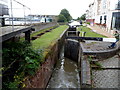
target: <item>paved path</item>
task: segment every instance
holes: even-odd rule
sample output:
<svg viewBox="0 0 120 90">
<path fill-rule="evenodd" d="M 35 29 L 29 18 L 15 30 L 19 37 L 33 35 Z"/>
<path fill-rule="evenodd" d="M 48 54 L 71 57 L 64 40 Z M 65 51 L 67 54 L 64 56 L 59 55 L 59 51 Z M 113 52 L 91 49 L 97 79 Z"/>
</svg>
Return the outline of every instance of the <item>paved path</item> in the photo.
<svg viewBox="0 0 120 90">
<path fill-rule="evenodd" d="M 107 59 L 101 59 L 101 58 L 96 60 L 96 59 L 94 60 L 93 58 L 93 61 L 96 61 L 101 64 L 103 69 L 102 70 L 98 70 L 94 68 L 91 69 L 92 77 L 92 84 L 93 88 L 119 88 L 118 90 L 120 90 L 120 58 L 118 55 L 116 55 Z M 83 52 L 86 51 L 86 53 L 90 51 L 90 52 L 94 51 L 92 52 L 98 51 L 98 53 L 104 51 L 110 51 L 110 50 L 112 51 L 113 49 L 108 48 L 108 45 L 110 45 L 110 42 L 104 42 L 96 41 L 98 42 L 94 41 L 96 42 L 92 41 L 87 41 L 84 43 L 83 41 L 82 46 L 83 48 L 81 49 L 84 49 Z M 112 56 L 111 53 L 110 55 Z M 119 53 L 120 55 L 120 52 Z"/>
<path fill-rule="evenodd" d="M 102 61 L 99 61 L 99 63 L 104 67 L 102 68 L 107 68 L 103 70 L 94 70 L 93 68 L 92 72 L 93 80 L 92 84 L 93 82 L 93 87 L 96 88 L 119 88 L 120 90 L 120 57 L 119 59 L 117 55 L 113 57 Z M 108 68 L 110 69 L 107 69 Z"/>
<path fill-rule="evenodd" d="M 93 26 L 87 25 L 88 28 L 90 28 L 95 32 L 99 34 L 101 34 L 110 38 L 114 37 L 113 36 L 113 35 L 102 29 L 96 26 Z"/>
</svg>

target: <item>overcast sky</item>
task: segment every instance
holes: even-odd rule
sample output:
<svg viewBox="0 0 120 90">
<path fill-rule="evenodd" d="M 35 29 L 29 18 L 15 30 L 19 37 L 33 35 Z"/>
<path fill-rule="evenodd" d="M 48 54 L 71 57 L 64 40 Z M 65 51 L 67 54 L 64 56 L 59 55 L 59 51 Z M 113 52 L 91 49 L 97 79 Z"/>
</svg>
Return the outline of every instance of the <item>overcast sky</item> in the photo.
<svg viewBox="0 0 120 90">
<path fill-rule="evenodd" d="M 94 1 L 95 0 L 15 0 L 20 2 L 31 8 L 31 13 L 34 14 L 40 14 L 44 15 L 42 14 L 54 15 L 58 15 L 63 8 L 64 10 L 64 8 L 68 10 L 72 17 L 75 18 L 79 17 L 83 14 L 84 14 L 87 9 L 88 9 L 88 5 Z"/>
</svg>

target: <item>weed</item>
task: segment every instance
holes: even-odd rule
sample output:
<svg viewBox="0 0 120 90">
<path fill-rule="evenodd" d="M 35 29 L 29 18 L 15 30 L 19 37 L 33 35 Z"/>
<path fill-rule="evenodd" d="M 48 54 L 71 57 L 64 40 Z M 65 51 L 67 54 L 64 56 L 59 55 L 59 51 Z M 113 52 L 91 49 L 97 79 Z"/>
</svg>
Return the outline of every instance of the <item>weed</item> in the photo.
<svg viewBox="0 0 120 90">
<path fill-rule="evenodd" d="M 27 76 L 30 75 L 30 76 L 34 75 L 36 71 L 39 67 L 43 57 L 43 53 L 42 50 L 38 49 L 40 50 L 34 50 L 31 48 L 31 44 L 30 44 L 26 42 L 5 42 L 7 43 L 3 43 L 3 69 L 4 67 L 3 72 L 3 88 L 18 88 L 22 86 L 23 79 Z"/>
</svg>

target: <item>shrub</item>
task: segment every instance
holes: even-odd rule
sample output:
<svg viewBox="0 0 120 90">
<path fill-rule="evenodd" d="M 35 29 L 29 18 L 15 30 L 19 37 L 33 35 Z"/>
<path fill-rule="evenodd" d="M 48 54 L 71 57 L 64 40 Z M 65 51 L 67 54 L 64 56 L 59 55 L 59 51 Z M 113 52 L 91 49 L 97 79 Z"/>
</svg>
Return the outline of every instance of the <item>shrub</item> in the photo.
<svg viewBox="0 0 120 90">
<path fill-rule="evenodd" d="M 43 57 L 42 52 L 42 50 L 34 50 L 31 48 L 31 44 L 30 44 L 26 42 L 5 42 L 7 43 L 3 43 L 3 51 L 2 49 L 3 53 L 2 55 L 3 57 L 3 68 L 2 66 L 3 70 L 3 86 L 4 90 L 6 88 L 18 88 L 22 86 L 23 86 L 22 83 L 25 77 L 29 75 L 34 75 L 36 71 L 40 65 L 41 62 Z"/>
</svg>

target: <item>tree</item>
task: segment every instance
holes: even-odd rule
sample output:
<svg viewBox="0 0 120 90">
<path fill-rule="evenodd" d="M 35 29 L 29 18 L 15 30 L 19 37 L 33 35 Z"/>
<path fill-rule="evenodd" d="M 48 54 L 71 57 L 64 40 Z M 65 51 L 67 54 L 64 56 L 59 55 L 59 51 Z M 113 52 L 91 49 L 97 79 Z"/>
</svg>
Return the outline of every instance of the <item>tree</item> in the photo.
<svg viewBox="0 0 120 90">
<path fill-rule="evenodd" d="M 77 20 L 80 20 L 80 17 L 78 17 Z"/>
<path fill-rule="evenodd" d="M 58 22 L 67 22 L 67 19 L 63 16 L 65 15 L 60 14 L 58 17 Z"/>
<path fill-rule="evenodd" d="M 66 9 L 62 9 L 60 13 L 60 15 L 63 15 L 65 17 L 67 21 L 70 21 L 72 19 L 71 15 L 70 15 L 68 10 Z"/>
<path fill-rule="evenodd" d="M 77 18 L 77 20 L 86 20 L 86 14 L 81 15 L 83 16 Z"/>
<path fill-rule="evenodd" d="M 80 20 L 86 20 L 86 14 L 83 14 L 80 18 Z"/>
</svg>

